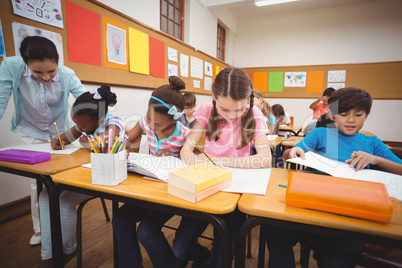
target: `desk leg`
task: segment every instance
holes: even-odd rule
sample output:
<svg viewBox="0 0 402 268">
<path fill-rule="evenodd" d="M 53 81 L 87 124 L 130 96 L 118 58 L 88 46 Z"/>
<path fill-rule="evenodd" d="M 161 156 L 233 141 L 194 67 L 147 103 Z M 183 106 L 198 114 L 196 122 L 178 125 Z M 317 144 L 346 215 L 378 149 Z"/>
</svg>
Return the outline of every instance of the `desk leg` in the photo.
<svg viewBox="0 0 402 268">
<path fill-rule="evenodd" d="M 258 221 L 259 220 L 254 217 L 250 216 L 243 224 L 239 231 L 237 238 L 236 244 L 235 255 L 236 256 L 235 261 L 235 268 L 241 268 L 245 267 L 245 252 L 246 238 L 248 231 L 259 225 Z"/>
<path fill-rule="evenodd" d="M 117 241 L 115 235 L 113 231 L 113 253 L 114 263 L 114 267 L 119 267 L 119 257 Z M 113 217 L 117 211 L 119 207 L 119 202 L 115 201 L 112 201 L 112 211 Z"/>
<path fill-rule="evenodd" d="M 60 210 L 59 199 L 62 189 L 61 185 L 56 184 L 50 193 L 49 200 L 50 211 L 51 229 L 52 247 L 53 263 L 53 267 L 64 267 L 64 261 L 61 230 Z"/>
</svg>

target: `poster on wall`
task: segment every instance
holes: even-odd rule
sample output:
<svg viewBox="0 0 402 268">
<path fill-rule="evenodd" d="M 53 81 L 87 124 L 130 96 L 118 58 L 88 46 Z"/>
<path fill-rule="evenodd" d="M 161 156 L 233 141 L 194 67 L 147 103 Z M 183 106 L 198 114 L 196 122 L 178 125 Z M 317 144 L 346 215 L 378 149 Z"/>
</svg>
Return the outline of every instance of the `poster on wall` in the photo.
<svg viewBox="0 0 402 268">
<path fill-rule="evenodd" d="M 184 54 L 180 53 L 180 76 L 184 77 L 188 77 L 189 73 L 189 56 Z"/>
<path fill-rule="evenodd" d="M 287 87 L 305 87 L 306 85 L 306 81 L 307 73 L 305 72 L 285 72 L 285 77 L 284 86 Z"/>
<path fill-rule="evenodd" d="M 195 78 L 202 79 L 203 79 L 203 60 L 193 56 L 190 56 L 190 76 Z"/>
<path fill-rule="evenodd" d="M 115 25 L 107 24 L 107 35 L 106 33 L 107 39 L 108 61 L 111 62 L 123 65 L 127 65 L 127 58 L 125 53 L 126 41 L 126 30 L 113 26 Z"/>
<path fill-rule="evenodd" d="M 336 70 L 332 71 L 328 71 L 328 82 L 345 82 L 346 80 L 346 70 Z"/>
<path fill-rule="evenodd" d="M 11 0 L 13 8 L 14 14 L 36 21 L 56 27 L 63 28 L 63 20 L 62 13 L 61 4 L 60 0 Z"/>
<path fill-rule="evenodd" d="M 168 48 L 168 60 L 176 62 L 178 62 L 178 51 L 176 49 L 169 47 Z"/>
<path fill-rule="evenodd" d="M 20 57 L 20 52 L 19 50 L 21 43 L 26 37 L 31 36 L 41 36 L 46 38 L 52 41 L 55 45 L 59 55 L 59 65 L 64 65 L 64 55 L 63 51 L 62 34 L 54 32 L 35 27 L 29 26 L 21 23 L 13 22 L 12 24 L 12 28 L 15 50 L 15 55 Z"/>
</svg>

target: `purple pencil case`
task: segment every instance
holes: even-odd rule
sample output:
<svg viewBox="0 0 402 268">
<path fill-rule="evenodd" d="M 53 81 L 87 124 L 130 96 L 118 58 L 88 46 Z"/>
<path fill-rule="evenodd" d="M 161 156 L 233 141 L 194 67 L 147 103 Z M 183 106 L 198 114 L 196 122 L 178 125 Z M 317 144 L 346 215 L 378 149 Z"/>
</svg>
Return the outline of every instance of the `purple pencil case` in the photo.
<svg viewBox="0 0 402 268">
<path fill-rule="evenodd" d="M 34 164 L 50 160 L 51 156 L 52 155 L 48 152 L 44 152 L 27 150 L 14 149 L 10 149 L 6 150 L 0 151 L 0 161 L 6 161 L 24 163 L 30 164 Z"/>
</svg>

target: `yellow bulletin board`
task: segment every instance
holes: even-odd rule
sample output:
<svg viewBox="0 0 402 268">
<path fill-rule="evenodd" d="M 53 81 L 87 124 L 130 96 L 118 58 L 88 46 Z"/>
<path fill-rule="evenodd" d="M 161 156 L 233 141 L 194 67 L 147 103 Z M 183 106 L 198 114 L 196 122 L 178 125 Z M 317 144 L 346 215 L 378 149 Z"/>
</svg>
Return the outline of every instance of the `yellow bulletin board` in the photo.
<svg viewBox="0 0 402 268">
<path fill-rule="evenodd" d="M 162 32 L 149 27 L 95 0 L 84 1 L 82 0 L 61 0 L 62 15 L 64 19 L 64 28 L 59 28 L 55 27 L 19 16 L 14 14 L 11 1 L 5 0 L 2 4 L 0 10 L 0 15 L 6 52 L 6 56 L 14 56 L 15 54 L 12 27 L 12 22 L 16 22 L 30 26 L 62 34 L 62 38 L 64 58 L 64 65 L 74 70 L 77 76 L 85 83 L 105 84 L 144 89 L 153 89 L 168 83 L 168 65 L 177 65 L 178 75 L 186 84 L 186 90 L 194 92 L 198 94 L 210 95 L 210 91 L 204 89 L 204 79 L 208 78 L 208 84 L 213 80 L 216 75 L 216 71 L 228 66 L 229 65 L 196 49 L 173 37 Z M 66 2 L 68 6 L 79 6 L 80 9 L 86 10 L 100 17 L 99 23 L 100 37 L 96 43 L 101 43 L 100 47 L 99 64 L 95 65 L 74 61 L 70 61 L 68 44 L 68 32 L 66 19 L 78 19 L 79 16 L 66 16 Z M 156 44 L 159 48 L 164 44 L 164 53 L 165 57 L 162 68 L 162 73 L 154 75 L 145 71 L 138 71 L 136 64 L 137 59 L 132 52 L 129 56 L 131 47 L 129 43 L 129 32 L 137 34 L 130 37 L 147 36 L 152 44 Z M 122 64 L 108 61 L 106 53 L 105 24 L 106 20 L 115 26 L 127 30 L 127 47 L 125 51 L 120 48 L 120 53 L 127 52 L 127 60 L 126 64 Z M 191 76 L 191 61 L 192 57 L 202 62 L 202 78 L 195 78 Z M 188 77 L 184 77 L 180 76 L 180 53 L 189 57 L 188 69 Z M 178 62 L 168 60 L 168 47 L 177 51 Z M 212 72 L 207 76 L 204 71 L 207 62 Z M 193 88 L 194 81 L 199 84 L 199 88 Z M 83 46 L 88 46 L 92 43 L 84 43 Z M 82 29 L 85 30 L 86 25 L 81 25 Z M 150 54 L 150 58 L 156 55 Z M 134 48 L 137 43 L 133 42 Z"/>
<path fill-rule="evenodd" d="M 328 71 L 346 70 L 345 87 L 355 87 L 364 89 L 371 94 L 374 99 L 402 99 L 402 85 L 401 81 L 402 73 L 402 61 L 396 62 L 371 63 L 359 64 L 320 65 L 310 66 L 267 67 L 251 68 L 243 68 L 246 72 L 252 75 L 252 79 L 254 83 L 254 88 L 262 92 L 263 96 L 269 98 L 319 98 L 327 87 L 328 83 Z M 286 79 L 285 72 L 306 72 L 306 85 L 303 87 L 284 87 L 282 82 L 282 88 L 274 87 L 281 84 L 280 79 Z"/>
</svg>

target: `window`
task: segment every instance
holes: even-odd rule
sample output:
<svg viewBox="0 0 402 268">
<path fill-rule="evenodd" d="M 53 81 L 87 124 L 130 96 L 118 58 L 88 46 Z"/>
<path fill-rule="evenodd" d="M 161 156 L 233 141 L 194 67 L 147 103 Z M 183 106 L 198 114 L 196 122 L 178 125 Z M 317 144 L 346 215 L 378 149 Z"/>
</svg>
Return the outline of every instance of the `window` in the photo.
<svg viewBox="0 0 402 268">
<path fill-rule="evenodd" d="M 183 40 L 183 22 L 184 0 L 161 0 L 160 3 L 161 10 L 160 15 L 160 29 L 164 32 L 181 40 Z"/>
<path fill-rule="evenodd" d="M 226 31 L 224 27 L 219 24 L 218 23 L 217 32 L 217 58 L 223 61 L 225 61 L 225 43 Z"/>
</svg>

